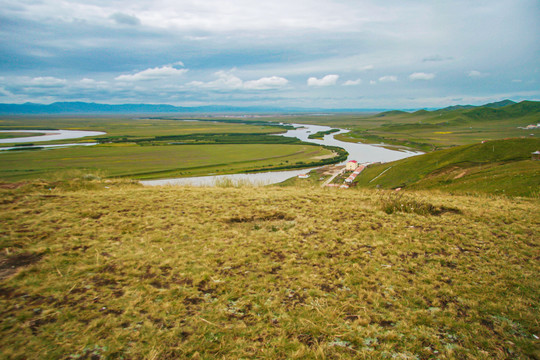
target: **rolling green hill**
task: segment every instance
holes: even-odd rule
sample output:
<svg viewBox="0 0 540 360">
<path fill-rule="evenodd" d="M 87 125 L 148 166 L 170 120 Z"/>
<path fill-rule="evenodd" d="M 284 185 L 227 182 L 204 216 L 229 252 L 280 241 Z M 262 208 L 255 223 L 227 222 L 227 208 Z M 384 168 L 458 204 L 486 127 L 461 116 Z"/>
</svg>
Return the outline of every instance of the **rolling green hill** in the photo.
<svg viewBox="0 0 540 360">
<path fill-rule="evenodd" d="M 393 111 L 371 116 L 370 118 L 358 118 L 357 125 L 350 126 L 351 133 L 337 135 L 340 140 L 355 142 L 378 143 L 407 146 L 427 151 L 450 147 L 451 146 L 477 143 L 486 140 L 504 139 L 509 137 L 536 136 L 540 135 L 540 129 L 520 129 L 528 125 L 540 123 L 540 102 L 534 101 L 523 101 L 519 103 L 514 103 L 509 100 L 478 107 L 458 106 L 433 111 L 421 110 L 411 113 L 400 111 Z"/>
<path fill-rule="evenodd" d="M 540 161 L 531 161 L 531 153 L 540 149 L 540 139 L 519 139 L 499 140 L 476 144 L 455 147 L 409 158 L 390 163 L 380 164 L 369 166 L 357 179 L 357 185 L 361 187 L 380 188 L 388 189 L 402 187 L 413 189 L 438 189 L 463 193 L 475 193 L 479 192 L 504 194 L 512 196 L 537 196 L 540 188 Z"/>
</svg>

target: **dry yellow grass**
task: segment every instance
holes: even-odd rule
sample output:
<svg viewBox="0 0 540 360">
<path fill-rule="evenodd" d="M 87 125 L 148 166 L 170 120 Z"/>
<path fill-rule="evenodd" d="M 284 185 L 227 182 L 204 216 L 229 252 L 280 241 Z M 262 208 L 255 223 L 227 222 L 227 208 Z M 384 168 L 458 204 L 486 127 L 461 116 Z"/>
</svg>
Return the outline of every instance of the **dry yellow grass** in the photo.
<svg viewBox="0 0 540 360">
<path fill-rule="evenodd" d="M 0 189 L 1 254 L 0 259 L 0 357 L 4 359 L 183 359 L 234 359 L 238 358 L 297 359 L 517 359 L 538 358 L 539 241 L 538 199 L 454 196 L 429 192 L 408 193 L 402 198 L 375 191 L 347 191 L 313 188 L 202 188 L 180 187 L 146 188 L 125 183 L 89 181 L 79 186 L 43 183 Z M 439 209 L 454 209 L 435 216 L 428 212 L 400 210 L 400 200 L 409 205 L 430 204 Z M 389 215 L 383 205 L 391 201 L 398 205 Z"/>
</svg>

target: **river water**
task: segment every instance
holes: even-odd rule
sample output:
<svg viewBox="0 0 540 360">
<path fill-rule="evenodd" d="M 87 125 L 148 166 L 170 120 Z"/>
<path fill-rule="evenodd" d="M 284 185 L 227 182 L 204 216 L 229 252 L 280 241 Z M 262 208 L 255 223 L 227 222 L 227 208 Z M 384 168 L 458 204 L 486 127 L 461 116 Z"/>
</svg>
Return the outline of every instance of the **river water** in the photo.
<svg viewBox="0 0 540 360">
<path fill-rule="evenodd" d="M 326 131 L 332 129 L 331 127 L 314 125 L 296 124 L 292 124 L 296 129 L 290 130 L 283 134 L 275 135 L 278 136 L 295 137 L 303 141 L 309 142 L 321 145 L 337 146 L 345 149 L 349 154 L 347 161 L 351 160 L 355 160 L 361 163 L 386 162 L 393 161 L 416 155 L 423 153 L 401 148 L 390 148 L 377 145 L 345 142 L 334 139 L 334 135 L 349 132 L 342 129 L 338 132 L 324 136 L 323 140 L 309 139 L 309 135 L 321 131 Z M 242 183 L 249 183 L 255 185 L 266 185 L 278 183 L 284 181 L 289 178 L 302 174 L 307 173 L 313 169 L 299 169 L 301 170 L 278 171 L 261 173 L 239 174 L 181 178 L 141 181 L 142 184 L 151 186 L 168 185 L 180 185 L 209 186 L 218 185 L 223 182 Z"/>
<path fill-rule="evenodd" d="M 0 133 L 43 133 L 46 135 L 16 138 L 0 139 L 0 143 L 21 143 L 38 142 L 60 140 L 80 138 L 84 137 L 93 136 L 105 135 L 105 132 L 91 131 L 69 130 L 1 130 Z"/>
</svg>

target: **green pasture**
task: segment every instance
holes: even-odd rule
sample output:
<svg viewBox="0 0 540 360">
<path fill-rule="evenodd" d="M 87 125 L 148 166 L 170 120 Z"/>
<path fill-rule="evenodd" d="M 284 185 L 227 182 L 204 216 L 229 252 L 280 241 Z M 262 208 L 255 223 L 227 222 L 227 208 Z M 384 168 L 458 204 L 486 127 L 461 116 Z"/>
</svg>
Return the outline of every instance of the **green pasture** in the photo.
<svg viewBox="0 0 540 360">
<path fill-rule="evenodd" d="M 27 137 L 40 136 L 45 134 L 43 133 L 34 133 L 14 132 L 10 132 L 6 133 L 0 132 L 0 139 L 7 139 L 18 138 Z"/>
<path fill-rule="evenodd" d="M 540 161 L 531 161 L 531 153 L 540 148 L 540 139 L 509 139 L 462 146 L 437 151 L 388 163 L 371 165 L 364 170 L 356 179 L 355 183 L 360 187 L 379 188 L 387 189 L 401 187 L 416 189 L 441 189 L 465 193 L 497 193 L 515 196 L 537 196 L 540 188 Z"/>
<path fill-rule="evenodd" d="M 218 133 L 255 133 L 262 134 L 277 133 L 285 131 L 275 126 L 254 125 L 247 125 L 239 123 L 189 121 L 162 119 L 111 117 L 42 117 L 0 117 L 0 130 L 43 130 L 54 129 L 100 131 L 108 133 L 104 137 L 114 137 L 127 140 L 157 136 Z M 53 143 L 82 142 L 101 138 L 97 137 L 59 141 Z"/>
<path fill-rule="evenodd" d="M 487 107 L 469 109 L 426 111 L 421 110 L 413 113 L 394 111 L 379 114 L 369 117 L 359 117 L 357 125 L 352 125 L 350 133 L 337 135 L 337 138 L 343 141 L 374 143 L 383 143 L 398 145 L 404 145 L 421 149 L 425 151 L 457 145 L 473 144 L 486 140 L 502 139 L 516 137 L 530 137 L 537 138 L 540 134 L 540 129 L 520 129 L 540 122 L 540 102 L 523 101 L 525 102 L 495 109 Z M 372 123 L 375 119 L 378 123 Z"/>
<path fill-rule="evenodd" d="M 205 175 L 212 173 L 220 174 L 269 169 L 276 167 L 302 167 L 309 163 L 317 162 L 319 157 L 331 155 L 332 151 L 316 145 L 242 144 L 202 145 L 140 146 L 132 144 L 106 144 L 89 147 L 74 147 L 50 150 L 30 151 L 5 151 L 0 153 L 0 180 L 9 181 L 36 178 L 49 178 L 60 171 L 72 169 L 100 170 L 110 177 L 126 176 L 143 179 Z"/>
<path fill-rule="evenodd" d="M 412 113 L 398 110 L 384 112 L 376 114 L 363 113 L 353 114 L 302 115 L 278 116 L 269 119 L 273 121 L 321 125 L 352 130 L 348 133 L 336 135 L 336 139 L 343 141 L 407 146 L 425 151 L 430 151 L 457 145 L 471 144 L 487 140 L 503 139 L 513 137 L 531 137 L 538 138 L 540 134 L 540 129 L 522 129 L 518 128 L 540 123 L 540 102 L 530 101 L 523 102 L 499 107 L 486 106 L 469 108 L 461 107 L 431 111 L 421 110 Z"/>
</svg>

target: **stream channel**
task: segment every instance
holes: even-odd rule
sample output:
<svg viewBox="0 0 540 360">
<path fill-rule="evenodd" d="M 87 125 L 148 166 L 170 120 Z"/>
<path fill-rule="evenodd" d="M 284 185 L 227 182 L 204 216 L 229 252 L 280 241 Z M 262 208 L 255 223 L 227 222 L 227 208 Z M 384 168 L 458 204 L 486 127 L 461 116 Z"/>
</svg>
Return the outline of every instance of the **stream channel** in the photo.
<svg viewBox="0 0 540 360">
<path fill-rule="evenodd" d="M 310 134 L 314 134 L 320 131 L 326 131 L 332 129 L 331 127 L 315 125 L 297 124 L 291 124 L 296 128 L 275 136 L 295 137 L 303 141 L 322 145 L 337 146 L 346 150 L 349 154 L 347 161 L 351 160 L 355 160 L 362 164 L 378 162 L 389 162 L 421 154 L 422 152 L 413 151 L 409 149 L 372 144 L 352 143 L 335 140 L 334 135 L 350 132 L 342 129 L 338 132 L 324 136 L 322 140 L 308 138 Z M 154 186 L 165 185 L 214 186 L 225 180 L 226 181 L 230 180 L 234 183 L 247 183 L 255 185 L 266 185 L 278 183 L 292 177 L 307 173 L 315 168 L 305 168 L 297 170 L 279 171 L 256 173 L 248 173 L 225 175 L 195 177 L 177 178 L 154 180 L 145 180 L 140 182 L 144 185 Z"/>
<path fill-rule="evenodd" d="M 74 130 L 1 130 L 0 133 L 28 133 L 45 134 L 43 135 L 31 136 L 25 137 L 0 139 L 0 144 L 13 143 L 23 144 L 24 143 L 43 142 L 48 141 L 72 139 L 93 136 L 97 136 L 106 134 L 105 132 Z M 62 144 L 52 145 L 34 145 L 10 147 L 0 147 L 0 151 L 5 150 L 22 150 L 36 148 L 51 148 L 75 146 L 88 146 L 97 145 L 96 141 L 91 143 Z"/>
</svg>

